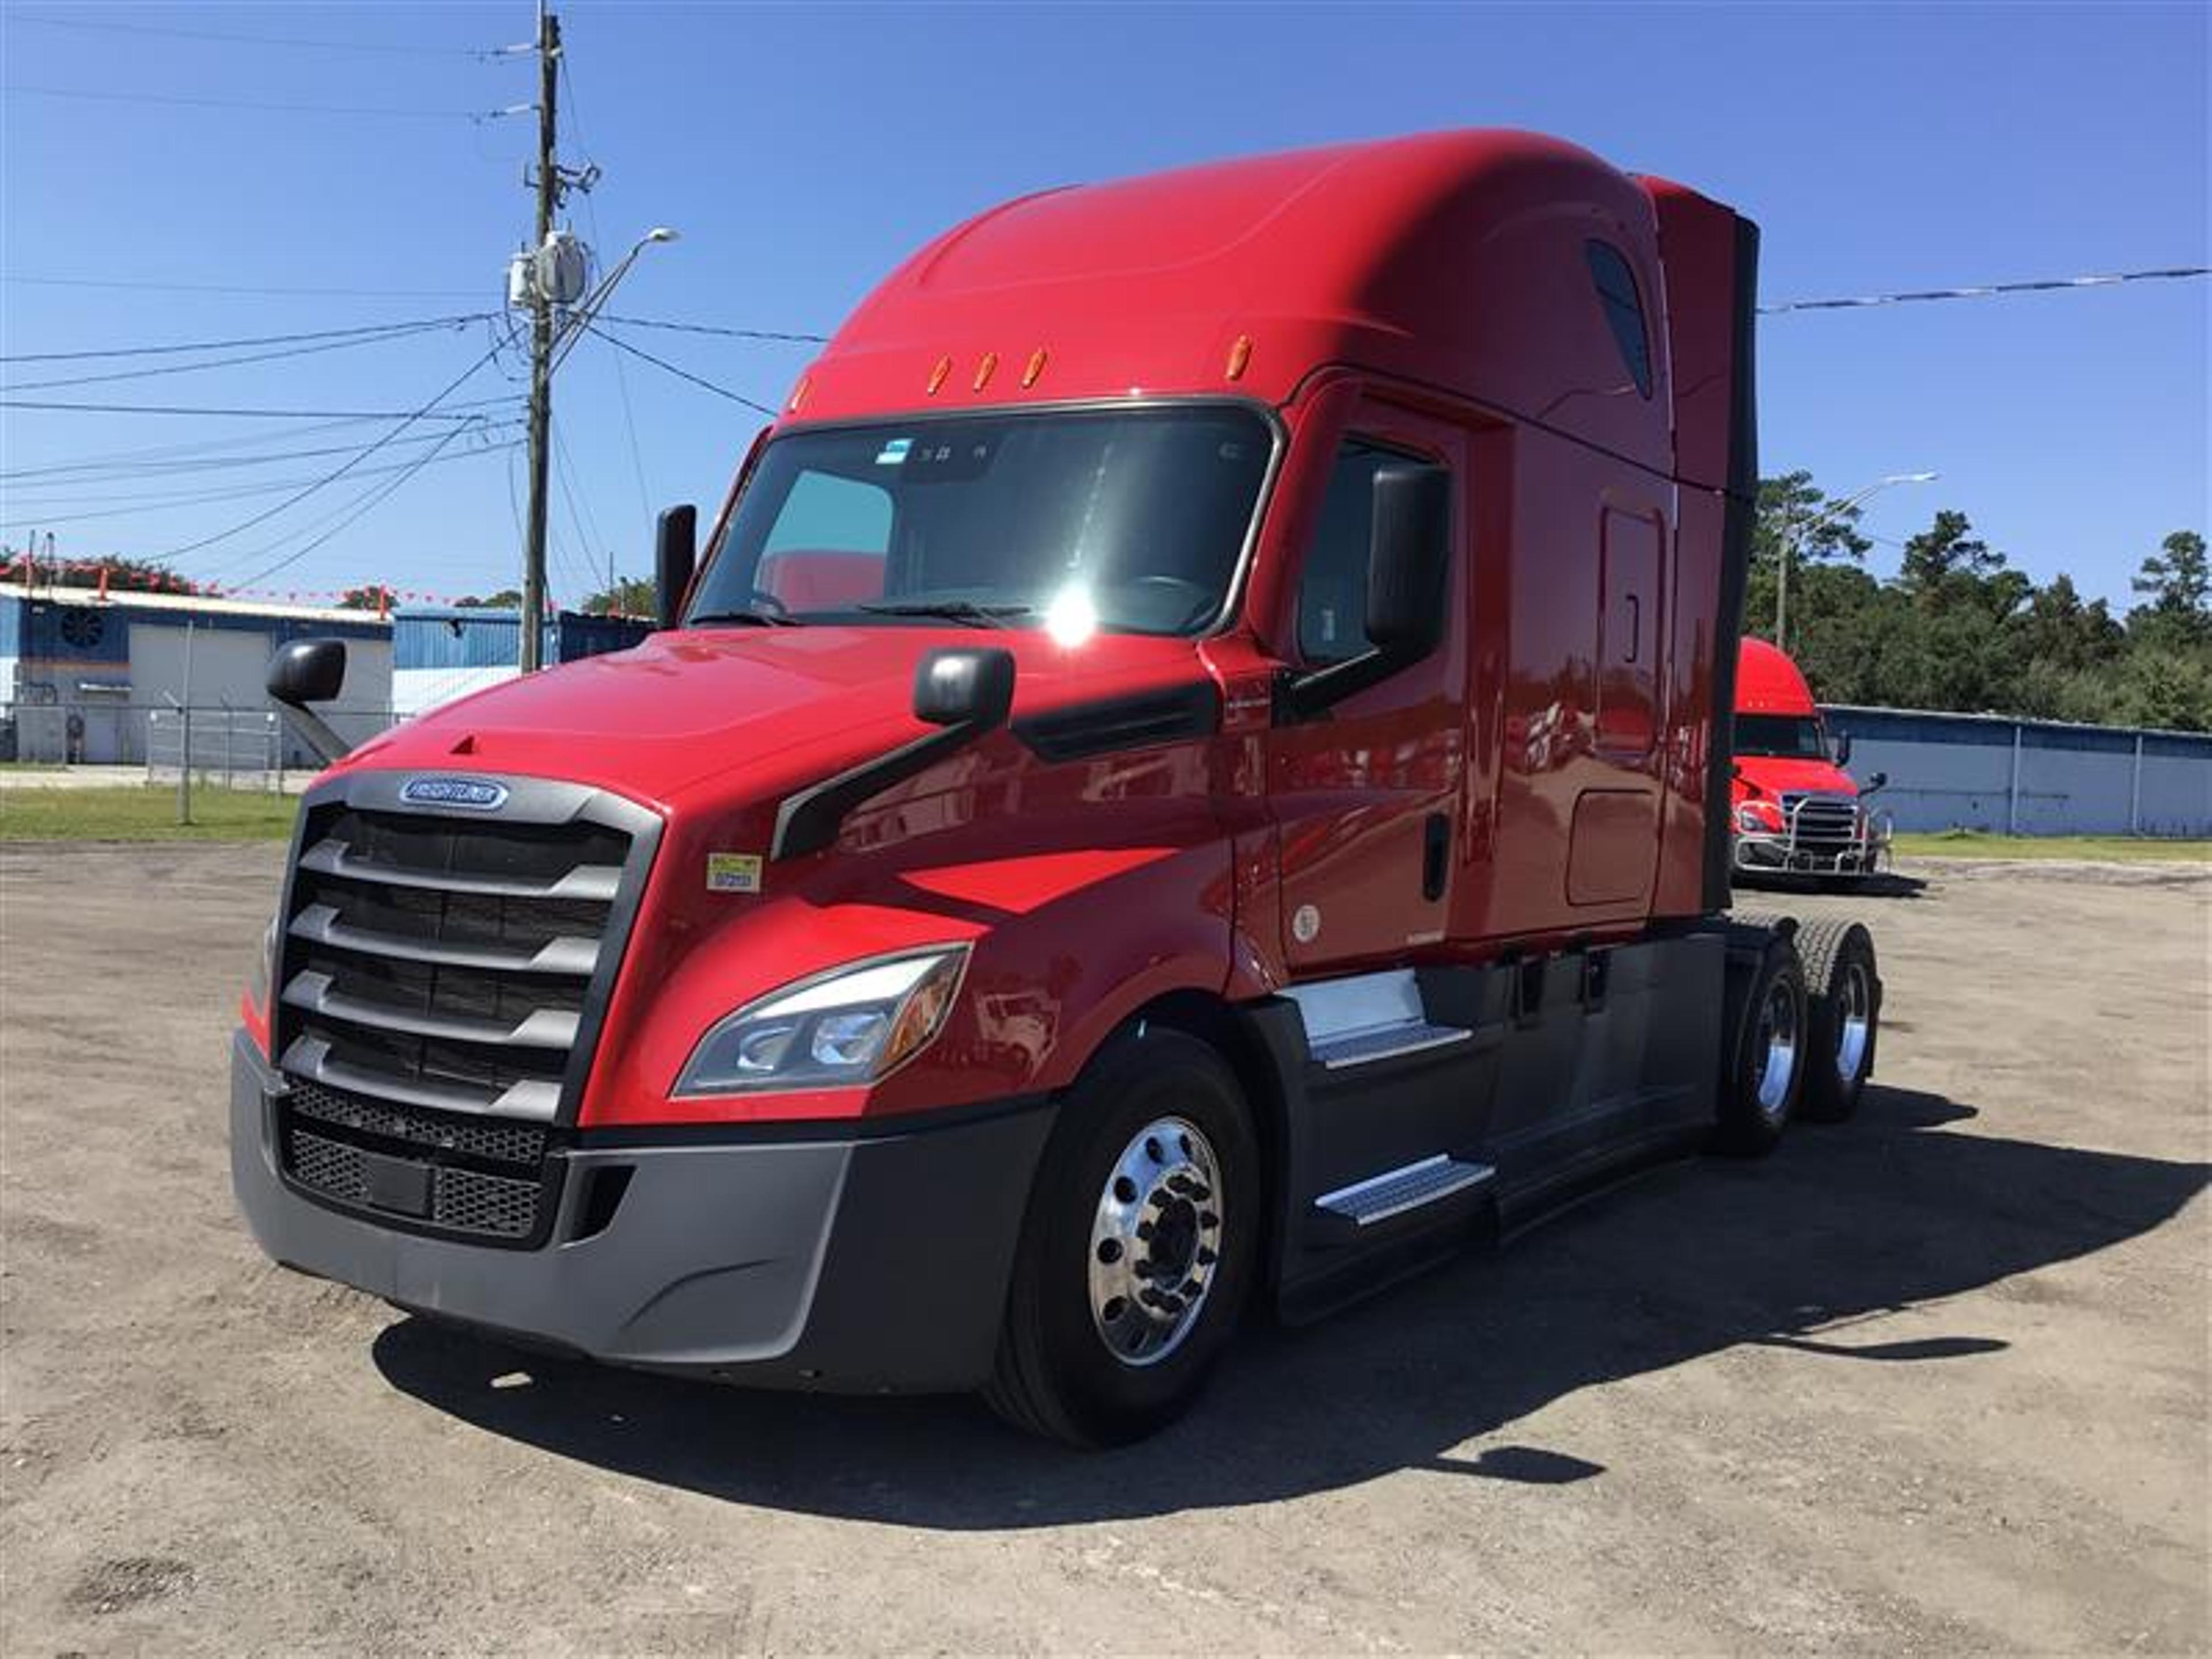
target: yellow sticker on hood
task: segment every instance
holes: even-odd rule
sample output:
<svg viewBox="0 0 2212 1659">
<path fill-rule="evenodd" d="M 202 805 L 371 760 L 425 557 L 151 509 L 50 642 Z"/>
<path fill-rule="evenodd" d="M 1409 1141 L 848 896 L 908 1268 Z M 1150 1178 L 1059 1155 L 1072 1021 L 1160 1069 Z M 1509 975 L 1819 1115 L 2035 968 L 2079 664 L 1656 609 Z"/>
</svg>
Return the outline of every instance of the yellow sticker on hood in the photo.
<svg viewBox="0 0 2212 1659">
<path fill-rule="evenodd" d="M 761 890 L 763 860 L 759 854 L 712 851 L 708 854 L 707 886 L 709 891 L 756 894 Z"/>
</svg>

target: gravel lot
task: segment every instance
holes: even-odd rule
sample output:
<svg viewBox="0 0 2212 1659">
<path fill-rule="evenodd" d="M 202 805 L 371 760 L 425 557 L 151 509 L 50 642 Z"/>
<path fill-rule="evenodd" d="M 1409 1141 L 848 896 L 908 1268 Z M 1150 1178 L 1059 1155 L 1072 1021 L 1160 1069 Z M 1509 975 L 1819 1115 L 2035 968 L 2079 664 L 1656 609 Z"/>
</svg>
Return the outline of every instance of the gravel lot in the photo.
<svg viewBox="0 0 2212 1659">
<path fill-rule="evenodd" d="M 1877 1089 L 1853 1126 L 1801 1131 L 1765 1164 L 1680 1164 L 1613 1192 L 1493 1258 L 1473 1257 L 1313 1330 L 1253 1333 L 1194 1418 L 1129 1453 L 1084 1459 L 1015 1437 L 971 1403 L 781 1398 L 552 1364 L 431 1328 L 365 1297 L 265 1266 L 234 1217 L 226 1181 L 226 1054 L 236 983 L 276 887 L 275 847 L 0 847 L 0 1650 L 41 1651 L 714 1652 L 764 1650 L 2204 1651 L 2212 1642 L 2208 1572 L 2208 914 L 2212 874 L 2199 867 L 1920 865 L 1927 884 L 1850 902 L 1875 923 L 1890 994 Z"/>
</svg>

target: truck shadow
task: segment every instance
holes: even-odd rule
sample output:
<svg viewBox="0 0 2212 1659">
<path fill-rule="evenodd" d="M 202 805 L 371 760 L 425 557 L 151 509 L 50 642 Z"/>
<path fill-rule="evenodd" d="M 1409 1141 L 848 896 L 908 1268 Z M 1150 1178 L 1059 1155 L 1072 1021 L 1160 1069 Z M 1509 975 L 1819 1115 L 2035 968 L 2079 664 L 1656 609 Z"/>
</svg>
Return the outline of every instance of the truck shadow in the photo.
<svg viewBox="0 0 2212 1659">
<path fill-rule="evenodd" d="M 1105 1455 L 1079 1455 L 1003 1429 L 976 1403 L 956 1400 L 862 1400 L 754 1393 L 543 1358 L 407 1316 L 380 1333 L 373 1357 L 394 1388 L 482 1429 L 607 1469 L 745 1504 L 949 1530 L 1020 1528 L 1264 1501 L 1353 1485 L 1401 1468 L 1546 1485 L 1601 1477 L 1604 1469 L 1566 1449 L 1513 1443 L 1510 1425 L 1564 1395 L 1749 1343 L 1780 1346 L 1822 1363 L 1982 1366 L 2008 1345 L 1973 1331 L 1971 1308 L 1954 1311 L 1957 1328 L 1897 1340 L 1854 1328 L 1873 1316 L 1970 1291 L 2094 1252 L 2158 1227 L 2204 1188 L 2212 1167 L 1948 1131 L 1976 1113 L 1937 1095 L 1875 1087 L 1851 1126 L 1802 1129 L 1763 1164 L 1704 1160 L 1670 1166 L 1589 1203 L 1492 1257 L 1475 1254 L 1316 1328 L 1249 1332 L 1192 1416 L 1154 1440 Z"/>
</svg>

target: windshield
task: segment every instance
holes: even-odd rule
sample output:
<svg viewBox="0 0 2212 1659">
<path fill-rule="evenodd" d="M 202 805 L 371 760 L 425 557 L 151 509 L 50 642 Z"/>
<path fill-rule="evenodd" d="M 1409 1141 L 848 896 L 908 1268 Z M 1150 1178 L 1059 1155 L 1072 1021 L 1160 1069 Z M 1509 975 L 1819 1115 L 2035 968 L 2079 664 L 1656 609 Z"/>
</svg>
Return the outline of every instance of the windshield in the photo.
<svg viewBox="0 0 2212 1659">
<path fill-rule="evenodd" d="M 1830 758 L 1818 720 L 1811 716 L 1741 714 L 1735 717 L 1734 748 L 1737 755 L 1825 760 Z"/>
<path fill-rule="evenodd" d="M 764 451 L 686 617 L 692 626 L 738 618 L 890 622 L 910 617 L 979 626 L 1098 628 L 1161 635 L 1199 633 L 1222 611 L 1251 523 L 1273 443 L 1265 420 L 1248 408 L 1217 405 L 1105 411 L 1036 411 L 794 433 L 777 439 Z"/>
</svg>

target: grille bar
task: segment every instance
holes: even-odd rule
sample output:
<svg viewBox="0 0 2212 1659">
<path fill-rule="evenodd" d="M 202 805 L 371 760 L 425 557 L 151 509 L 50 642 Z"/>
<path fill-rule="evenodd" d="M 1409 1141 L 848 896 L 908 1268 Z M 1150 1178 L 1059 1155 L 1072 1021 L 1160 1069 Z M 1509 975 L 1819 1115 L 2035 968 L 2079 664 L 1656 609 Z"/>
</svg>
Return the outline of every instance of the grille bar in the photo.
<svg viewBox="0 0 2212 1659">
<path fill-rule="evenodd" d="M 302 852 L 297 866 L 303 871 L 358 881 L 448 892 L 527 899 L 579 899 L 611 903 L 618 891 L 622 872 L 620 866 L 580 865 L 550 882 L 404 866 L 356 856 L 348 842 L 332 836 L 317 842 Z"/>
<path fill-rule="evenodd" d="M 333 1058 L 329 1040 L 310 1033 L 298 1037 L 287 1048 L 281 1063 L 283 1072 L 322 1084 L 392 1103 L 448 1112 L 479 1115 L 551 1122 L 558 1112 L 562 1085 L 558 1079 L 515 1080 L 501 1089 L 469 1090 L 442 1082 L 373 1069 Z"/>
<path fill-rule="evenodd" d="M 335 949 L 398 960 L 505 973 L 590 975 L 597 967 L 600 946 L 595 939 L 567 935 L 556 936 L 535 951 L 508 950 L 380 932 L 344 921 L 337 906 L 321 902 L 309 903 L 293 920 L 288 931 L 293 938 Z"/>
<path fill-rule="evenodd" d="M 538 1008 L 512 1025 L 432 1012 L 414 1012 L 387 1003 L 348 995 L 336 988 L 332 975 L 309 969 L 297 974 L 284 986 L 283 1002 L 325 1017 L 374 1029 L 485 1045 L 565 1052 L 574 1044 L 580 1015 L 570 1010 Z"/>
</svg>

